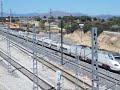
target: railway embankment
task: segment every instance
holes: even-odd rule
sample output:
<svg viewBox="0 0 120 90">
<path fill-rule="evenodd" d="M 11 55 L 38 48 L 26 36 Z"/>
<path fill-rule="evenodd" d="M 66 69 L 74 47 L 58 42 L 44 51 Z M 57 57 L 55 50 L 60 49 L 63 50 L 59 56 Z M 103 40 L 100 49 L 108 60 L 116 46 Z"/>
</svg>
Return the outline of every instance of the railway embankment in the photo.
<svg viewBox="0 0 120 90">
<path fill-rule="evenodd" d="M 99 49 L 103 49 L 116 52 L 120 52 L 120 35 L 118 31 L 118 33 L 105 31 L 99 35 L 98 38 L 98 43 Z M 74 33 L 64 35 L 65 38 L 69 39 L 74 42 L 79 44 L 91 46 L 91 34 L 92 33 L 88 32 L 84 34 L 82 31 L 82 43 L 81 40 L 81 32 L 80 31 L 77 31 L 73 32 Z"/>
</svg>

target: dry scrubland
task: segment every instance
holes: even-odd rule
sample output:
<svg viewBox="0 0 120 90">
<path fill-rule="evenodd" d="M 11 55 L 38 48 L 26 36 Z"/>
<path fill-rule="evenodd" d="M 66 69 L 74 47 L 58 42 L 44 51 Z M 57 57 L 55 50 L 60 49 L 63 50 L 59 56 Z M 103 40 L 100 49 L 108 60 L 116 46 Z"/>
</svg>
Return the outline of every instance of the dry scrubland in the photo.
<svg viewBox="0 0 120 90">
<path fill-rule="evenodd" d="M 98 40 L 98 45 L 100 49 L 103 49 L 111 51 L 120 52 L 120 33 L 110 33 L 106 31 L 105 31 L 99 35 Z M 76 43 L 80 43 L 79 44 L 91 46 L 91 33 L 89 32 L 88 31 L 85 35 L 82 31 L 83 38 L 82 36 L 82 41 L 81 43 L 80 34 L 81 32 L 77 30 L 73 33 L 71 34 L 66 34 L 64 37 L 73 41 Z"/>
</svg>

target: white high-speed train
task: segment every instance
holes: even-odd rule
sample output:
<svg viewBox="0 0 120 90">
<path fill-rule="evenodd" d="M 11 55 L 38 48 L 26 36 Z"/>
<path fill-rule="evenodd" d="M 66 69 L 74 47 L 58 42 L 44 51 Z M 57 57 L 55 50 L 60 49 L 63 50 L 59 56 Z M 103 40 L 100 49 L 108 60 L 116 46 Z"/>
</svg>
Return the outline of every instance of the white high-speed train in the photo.
<svg viewBox="0 0 120 90">
<path fill-rule="evenodd" d="M 105 51 L 103 50 L 98 50 L 98 61 L 100 66 L 104 66 L 112 70 L 119 71 L 120 71 L 120 54 L 118 53 Z M 67 54 L 75 56 L 77 55 L 84 60 L 89 60 L 90 62 L 92 57 L 91 54 L 92 56 L 91 52 L 91 50 L 92 52 L 91 47 L 86 46 L 82 45 L 71 45 L 63 43 L 63 52 Z M 46 37 L 42 37 L 44 38 L 39 38 L 37 41 L 37 43 L 46 47 L 48 47 L 56 50 L 59 51 L 61 50 L 61 44 L 59 42 L 51 40 Z M 24 38 L 26 38 L 26 35 L 24 34 L 20 34 L 22 33 L 15 32 L 11 30 L 9 30 L 9 33 L 17 37 Z M 8 30 L 4 29 L 1 30 L 5 32 L 8 33 Z M 31 37 L 29 37 L 29 41 L 32 41 Z"/>
<path fill-rule="evenodd" d="M 98 61 L 100 66 L 104 66 L 111 69 L 111 70 L 120 71 L 120 55 L 119 53 L 111 52 L 104 51 L 98 50 Z M 79 56 L 84 60 L 88 60 L 90 61 L 92 57 L 91 54 L 92 56 L 91 52 L 91 50 L 92 52 L 91 47 L 86 46 L 82 45 L 73 45 L 63 44 L 63 52 L 74 56 L 78 55 Z M 40 44 L 43 43 L 43 45 L 50 48 L 55 49 L 59 51 L 61 50 L 61 44 L 58 42 L 51 40 L 47 38 L 42 38 L 38 40 L 39 45 Z"/>
</svg>

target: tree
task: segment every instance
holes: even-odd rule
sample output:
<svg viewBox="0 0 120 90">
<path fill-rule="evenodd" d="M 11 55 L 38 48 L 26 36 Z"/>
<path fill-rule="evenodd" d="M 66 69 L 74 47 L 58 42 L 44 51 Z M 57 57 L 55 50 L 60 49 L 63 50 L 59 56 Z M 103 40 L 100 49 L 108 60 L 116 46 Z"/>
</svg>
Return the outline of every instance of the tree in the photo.
<svg viewBox="0 0 120 90">
<path fill-rule="evenodd" d="M 66 29 L 66 33 L 72 33 L 76 30 L 79 29 L 79 25 L 76 23 L 72 23 L 71 26 L 67 27 Z"/>
<path fill-rule="evenodd" d="M 69 18 L 71 24 L 72 23 L 74 22 L 74 18 L 71 14 Z"/>
<path fill-rule="evenodd" d="M 70 26 L 67 22 L 66 24 L 63 20 L 63 24 L 62 22 L 63 26 L 64 30 L 65 29 L 69 27 Z M 58 26 L 60 29 L 61 27 L 61 21 Z"/>
<path fill-rule="evenodd" d="M 36 21 L 40 21 L 42 19 L 39 17 L 34 17 L 35 22 Z"/>
<path fill-rule="evenodd" d="M 64 16 L 63 19 L 66 23 L 70 21 L 69 18 L 69 16 Z"/>
<path fill-rule="evenodd" d="M 89 31 L 90 31 L 90 30 L 92 26 L 92 24 L 88 23 L 89 24 L 85 24 L 83 28 L 83 32 L 86 33 Z"/>
<path fill-rule="evenodd" d="M 87 16 L 81 16 L 80 19 L 82 22 L 91 21 L 91 17 Z"/>
<path fill-rule="evenodd" d="M 42 17 L 46 19 L 47 17 L 46 16 Z"/>
<path fill-rule="evenodd" d="M 119 25 L 120 27 L 120 17 L 113 17 L 107 20 L 114 22 L 114 24 Z"/>
<path fill-rule="evenodd" d="M 76 20 L 80 19 L 79 16 L 75 16 L 73 17 L 75 21 Z"/>
<path fill-rule="evenodd" d="M 48 18 L 50 22 L 54 22 L 55 21 L 55 17 L 53 16 L 52 16 Z"/>
<path fill-rule="evenodd" d="M 58 20 L 61 20 L 62 19 L 61 16 L 58 16 Z"/>
<path fill-rule="evenodd" d="M 16 20 L 17 22 L 21 20 L 19 19 L 18 17 Z"/>
<path fill-rule="evenodd" d="M 97 18 L 95 17 L 92 19 L 95 21 L 97 21 Z"/>
<path fill-rule="evenodd" d="M 86 33 L 89 31 L 91 31 L 92 26 L 93 27 L 97 27 L 98 28 L 97 32 L 97 36 L 99 36 L 103 31 L 104 26 L 100 23 L 90 24 L 92 23 L 88 23 L 86 24 L 85 24 L 83 28 L 83 32 Z"/>
<path fill-rule="evenodd" d="M 101 19 L 102 24 L 104 22 L 106 21 L 103 19 Z"/>
<path fill-rule="evenodd" d="M 17 21 L 14 19 L 11 20 L 12 24 L 13 23 Z"/>
<path fill-rule="evenodd" d="M 40 25 L 41 29 L 44 30 L 45 28 L 45 21 L 43 20 L 41 20 Z"/>
</svg>

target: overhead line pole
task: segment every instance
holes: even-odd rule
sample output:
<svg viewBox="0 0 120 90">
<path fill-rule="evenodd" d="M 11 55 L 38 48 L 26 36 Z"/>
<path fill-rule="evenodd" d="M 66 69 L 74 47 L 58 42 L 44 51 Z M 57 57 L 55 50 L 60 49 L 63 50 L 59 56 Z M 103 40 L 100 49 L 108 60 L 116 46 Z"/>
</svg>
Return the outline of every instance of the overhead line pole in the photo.
<svg viewBox="0 0 120 90">
<path fill-rule="evenodd" d="M 80 88 L 78 86 L 79 74 L 79 70 L 80 72 L 79 67 L 80 63 L 78 54 L 77 53 L 78 50 L 76 45 L 75 51 L 76 57 L 75 56 L 76 60 L 75 61 L 77 65 L 76 66 L 76 78 L 75 83 L 76 81 L 75 90 L 79 90 Z"/>
<path fill-rule="evenodd" d="M 1 14 L 2 26 L 3 24 L 3 2 L 1 0 Z"/>
<path fill-rule="evenodd" d="M 37 44 L 36 39 L 36 29 L 34 25 L 33 27 L 33 90 L 38 90 L 38 80 L 37 76 L 38 78 L 38 72 L 37 63 L 36 56 L 37 58 L 37 53 L 35 49 L 36 47 L 36 42 Z"/>
<path fill-rule="evenodd" d="M 12 13 L 11 8 L 10 10 L 10 22 L 11 24 L 11 19 L 12 15 L 11 17 Z"/>
<path fill-rule="evenodd" d="M 63 65 L 63 19 L 61 19 L 61 65 Z"/>
<path fill-rule="evenodd" d="M 92 34 L 91 32 L 92 37 L 91 35 L 92 39 L 91 37 L 92 51 L 92 90 L 99 90 L 99 84 L 98 71 L 98 51 L 97 38 L 97 28 L 95 27 L 92 28 Z"/>
<path fill-rule="evenodd" d="M 12 70 L 11 65 L 11 58 L 10 60 L 11 56 L 10 43 L 10 39 L 8 34 L 7 39 L 7 51 L 9 58 L 8 67 L 8 71 L 10 74 Z M 11 22 L 11 9 L 10 11 L 10 24 Z M 9 34 L 10 25 L 9 23 L 8 26 L 9 24 L 8 28 L 8 32 Z"/>
<path fill-rule="evenodd" d="M 50 10 L 49 21 L 48 19 L 49 23 L 49 39 L 51 39 L 51 28 L 50 30 L 51 25 L 50 27 L 51 19 L 50 19 L 52 12 L 51 8 Z"/>
</svg>

